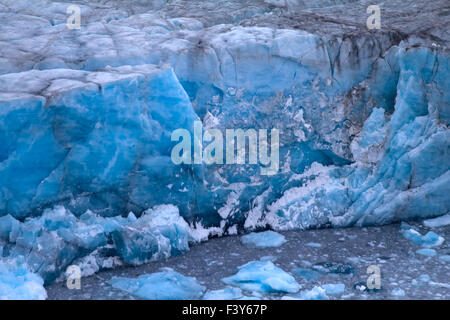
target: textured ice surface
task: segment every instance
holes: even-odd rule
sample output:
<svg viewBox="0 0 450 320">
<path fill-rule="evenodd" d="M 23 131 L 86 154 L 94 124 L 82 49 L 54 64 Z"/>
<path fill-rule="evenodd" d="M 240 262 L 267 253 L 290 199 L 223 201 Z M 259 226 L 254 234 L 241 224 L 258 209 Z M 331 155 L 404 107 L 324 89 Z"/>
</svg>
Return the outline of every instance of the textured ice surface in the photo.
<svg viewBox="0 0 450 320">
<path fill-rule="evenodd" d="M 316 264 L 312 267 L 313 269 L 323 273 L 340 274 L 351 274 L 355 272 L 354 269 L 353 265 L 351 263 L 341 262 L 322 262 Z"/>
<path fill-rule="evenodd" d="M 118 277 L 113 277 L 108 283 L 115 288 L 126 291 L 139 298 L 151 300 L 178 300 L 199 299 L 204 292 L 205 288 L 198 283 L 195 278 L 183 276 L 183 275 L 170 269 L 167 269 L 162 272 L 142 275 L 134 279 Z"/>
<path fill-rule="evenodd" d="M 243 298 L 242 290 L 240 288 L 232 287 L 226 287 L 223 289 L 207 291 L 203 297 L 204 300 L 231 300 Z"/>
<path fill-rule="evenodd" d="M 260 248 L 277 247 L 283 245 L 286 241 L 285 237 L 278 233 L 268 230 L 270 231 L 258 232 L 259 233 L 254 232 L 247 235 L 241 237 L 242 243 L 250 247 Z"/>
<path fill-rule="evenodd" d="M 227 284 L 239 286 L 241 288 L 248 291 L 255 291 L 265 293 L 283 292 L 294 293 L 298 291 L 301 287 L 292 276 L 276 266 L 270 261 L 252 261 L 244 265 L 240 266 L 238 272 L 232 276 L 223 278 L 222 281 Z"/>
<path fill-rule="evenodd" d="M 47 293 L 43 286 L 44 282 L 41 277 L 29 271 L 26 266 L 15 261 L 0 258 L 0 300 L 43 300 L 47 298 Z"/>
<path fill-rule="evenodd" d="M 392 290 L 391 294 L 394 296 L 401 297 L 405 296 L 405 293 L 403 289 L 399 288 L 396 288 Z"/>
<path fill-rule="evenodd" d="M 323 275 L 319 272 L 314 270 L 301 268 L 295 268 L 292 272 L 297 276 L 303 278 L 307 280 L 314 280 L 319 278 Z"/>
</svg>

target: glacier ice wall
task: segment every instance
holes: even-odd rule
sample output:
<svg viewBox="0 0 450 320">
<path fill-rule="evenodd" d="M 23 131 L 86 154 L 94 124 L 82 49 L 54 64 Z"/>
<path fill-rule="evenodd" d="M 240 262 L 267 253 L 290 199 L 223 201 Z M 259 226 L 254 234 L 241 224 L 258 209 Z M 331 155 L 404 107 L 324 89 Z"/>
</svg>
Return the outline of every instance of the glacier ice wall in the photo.
<svg viewBox="0 0 450 320">
<path fill-rule="evenodd" d="M 222 8 L 210 2 L 184 1 L 122 4 L 96 6 L 80 3 L 84 23 L 79 31 L 66 28 L 66 4 L 52 1 L 7 1 L 0 2 L 0 18 L 7 22 L 0 25 L 0 201 L 2 256 L 26 255 L 29 264 L 50 283 L 72 261 L 114 241 L 116 253 L 131 264 L 188 249 L 186 237 L 189 232 L 222 234 L 258 228 L 290 229 L 377 224 L 443 215 L 450 211 L 449 133 L 450 109 L 450 61 L 447 36 L 427 20 L 439 19 L 440 0 L 419 8 L 427 19 L 416 22 L 396 13 L 396 0 L 386 5 L 385 29 L 367 32 L 359 10 L 365 11 L 366 1 L 228 1 Z M 193 122 L 202 120 L 203 128 L 280 129 L 280 171 L 274 176 L 263 176 L 256 165 L 175 165 L 170 158 L 172 148 L 171 133 L 180 127 L 193 131 Z M 146 216 L 147 210 L 163 204 L 174 205 L 193 231 L 177 219 L 173 229 L 155 231 L 141 221 L 156 221 Z M 43 220 L 47 210 L 55 207 L 65 213 L 67 226 L 47 226 Z M 87 224 L 86 212 L 96 217 L 89 227 L 98 231 L 92 239 L 78 229 Z M 53 245 L 44 255 L 28 253 L 34 242 Z M 142 243 L 147 243 L 150 250 L 136 253 Z M 49 265 L 42 264 L 42 256 L 48 255 Z M 147 235 L 141 244 L 135 241 L 143 234 Z M 133 221 L 129 212 L 143 218 Z M 346 14 L 351 23 L 340 16 L 344 9 Z"/>
</svg>

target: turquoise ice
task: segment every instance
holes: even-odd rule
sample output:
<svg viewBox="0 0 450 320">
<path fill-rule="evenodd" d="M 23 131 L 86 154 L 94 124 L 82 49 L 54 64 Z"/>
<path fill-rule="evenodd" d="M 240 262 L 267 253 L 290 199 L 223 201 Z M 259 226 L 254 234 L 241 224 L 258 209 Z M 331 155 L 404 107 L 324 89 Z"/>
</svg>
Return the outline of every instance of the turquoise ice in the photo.
<svg viewBox="0 0 450 320">
<path fill-rule="evenodd" d="M 241 289 L 249 291 L 255 291 L 263 293 L 275 293 L 279 292 L 294 293 L 299 291 L 301 287 L 292 276 L 273 264 L 271 261 L 252 261 L 239 267 L 238 271 L 235 275 L 221 279 L 225 283 L 231 285 L 239 286 Z"/>
<path fill-rule="evenodd" d="M 108 283 L 113 287 L 117 289 L 123 290 L 141 299 L 154 300 L 178 300 L 199 299 L 205 290 L 205 288 L 197 282 L 195 278 L 185 276 L 171 269 L 167 269 L 157 273 L 140 275 L 138 278 L 133 278 L 113 277 Z"/>
</svg>

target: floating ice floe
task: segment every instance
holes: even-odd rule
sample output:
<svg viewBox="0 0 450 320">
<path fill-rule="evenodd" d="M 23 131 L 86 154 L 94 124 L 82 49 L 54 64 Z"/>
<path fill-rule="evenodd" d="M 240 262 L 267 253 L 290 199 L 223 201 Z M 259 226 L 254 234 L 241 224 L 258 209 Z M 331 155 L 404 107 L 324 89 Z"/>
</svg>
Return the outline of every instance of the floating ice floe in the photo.
<svg viewBox="0 0 450 320">
<path fill-rule="evenodd" d="M 301 268 L 296 268 L 291 271 L 297 276 L 303 278 L 307 280 L 315 280 L 321 277 L 322 277 L 322 273 L 319 272 L 314 270 Z"/>
<path fill-rule="evenodd" d="M 241 239 L 242 243 L 250 247 L 259 248 L 264 248 L 279 247 L 287 242 L 284 236 L 276 232 L 268 230 L 270 231 L 259 232 L 257 233 L 251 233 L 247 235 L 242 236 Z"/>
<path fill-rule="evenodd" d="M 444 238 L 430 230 L 426 235 L 422 235 L 416 230 L 405 223 L 402 223 L 400 231 L 405 238 L 422 247 L 429 248 L 439 246 L 444 242 Z"/>
<path fill-rule="evenodd" d="M 325 290 L 325 291 L 327 295 L 340 295 L 344 293 L 345 291 L 345 284 L 339 283 L 335 284 L 325 284 L 320 286 Z"/>
<path fill-rule="evenodd" d="M 431 257 L 435 256 L 437 254 L 436 250 L 428 248 L 424 248 L 416 250 L 416 253 L 424 256 Z"/>
<path fill-rule="evenodd" d="M 439 256 L 439 259 L 445 262 L 450 262 L 450 255 L 443 255 Z"/>
<path fill-rule="evenodd" d="M 325 289 L 319 286 L 315 286 L 313 289 L 309 290 L 305 290 L 295 295 L 291 295 L 285 296 L 281 299 L 284 300 L 329 300 L 329 298 L 326 293 Z"/>
<path fill-rule="evenodd" d="M 322 245 L 320 243 L 310 242 L 306 244 L 307 246 L 316 248 L 320 248 Z"/>
<path fill-rule="evenodd" d="M 423 223 L 426 227 L 433 228 L 441 227 L 445 226 L 450 225 L 450 214 L 447 214 L 436 218 L 424 220 Z"/>
<path fill-rule="evenodd" d="M 403 289 L 399 288 L 395 288 L 391 291 L 391 295 L 398 297 L 402 297 L 405 296 L 405 291 Z"/>
<path fill-rule="evenodd" d="M 12 260 L 8 260 L 4 258 L 0 258 L 0 300 L 45 300 L 47 297 L 47 293 L 44 287 L 44 281 L 40 276 L 34 273 L 31 273 L 25 265 Z"/>
<path fill-rule="evenodd" d="M 107 282 L 113 287 L 125 291 L 141 299 L 156 300 L 178 300 L 199 299 L 205 290 L 205 287 L 199 284 L 195 278 L 191 277 L 187 277 L 169 268 L 167 268 L 161 272 L 141 275 L 137 278 L 132 278 L 114 277 Z"/>
<path fill-rule="evenodd" d="M 270 261 L 252 261 L 239 267 L 237 273 L 232 276 L 223 278 L 222 281 L 227 284 L 238 286 L 242 289 L 249 291 L 255 291 L 263 293 L 276 293 L 280 292 L 295 293 L 299 291 L 301 287 L 292 276 L 276 266 Z"/>
<path fill-rule="evenodd" d="M 226 287 L 223 289 L 207 291 L 203 297 L 204 300 L 231 300 L 243 298 L 243 294 L 241 289 L 240 288 L 232 287 Z"/>
</svg>

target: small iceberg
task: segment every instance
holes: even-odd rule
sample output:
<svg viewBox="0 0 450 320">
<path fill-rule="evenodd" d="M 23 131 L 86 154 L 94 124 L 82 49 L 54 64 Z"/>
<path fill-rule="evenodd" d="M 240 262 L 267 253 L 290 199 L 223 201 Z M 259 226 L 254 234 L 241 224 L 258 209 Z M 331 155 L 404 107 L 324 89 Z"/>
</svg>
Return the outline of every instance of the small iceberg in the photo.
<svg viewBox="0 0 450 320">
<path fill-rule="evenodd" d="M 444 215 L 436 218 L 424 220 L 423 223 L 426 227 L 433 228 L 441 227 L 445 226 L 450 225 L 450 214 L 446 214 Z"/>
<path fill-rule="evenodd" d="M 149 300 L 182 300 L 199 299 L 203 294 L 205 287 L 200 285 L 194 277 L 187 277 L 169 268 L 165 268 L 162 272 L 141 275 L 137 278 L 133 278 L 113 277 L 108 283 L 114 288 L 125 291 L 139 298 Z"/>
<path fill-rule="evenodd" d="M 252 261 L 244 265 L 240 266 L 238 272 L 232 276 L 223 278 L 222 281 L 227 284 L 237 286 L 244 290 L 261 292 L 262 293 L 280 293 L 278 292 L 294 293 L 298 292 L 302 287 L 295 281 L 294 277 L 276 266 L 270 261 Z"/>
<path fill-rule="evenodd" d="M 245 235 L 241 237 L 241 242 L 245 245 L 249 247 L 258 248 L 268 248 L 279 247 L 287 242 L 284 236 L 276 232 L 270 231 L 266 231 L 262 232 L 255 233 L 255 232 Z"/>
<path fill-rule="evenodd" d="M 243 296 L 242 290 L 240 288 L 232 287 L 228 286 L 223 289 L 207 291 L 202 299 L 207 300 L 233 300 L 242 298 Z"/>
</svg>

